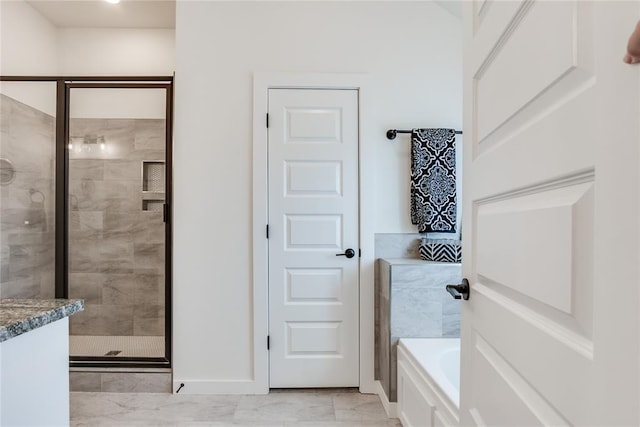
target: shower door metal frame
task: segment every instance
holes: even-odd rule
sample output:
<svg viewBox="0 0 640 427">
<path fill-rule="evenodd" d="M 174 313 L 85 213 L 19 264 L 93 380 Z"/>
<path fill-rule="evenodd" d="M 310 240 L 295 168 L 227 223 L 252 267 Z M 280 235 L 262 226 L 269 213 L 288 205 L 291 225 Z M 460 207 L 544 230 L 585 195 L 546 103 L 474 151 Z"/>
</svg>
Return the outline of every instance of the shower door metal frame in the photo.
<svg viewBox="0 0 640 427">
<path fill-rule="evenodd" d="M 71 88 L 125 88 L 143 89 L 166 89 L 165 166 L 165 278 L 165 356 L 160 358 L 88 357 L 70 356 L 70 367 L 141 367 L 170 368 L 172 349 L 171 343 L 172 307 L 172 168 L 174 77 L 170 76 L 51 76 L 0 76 L 0 81 L 12 82 L 56 82 L 55 185 L 55 298 L 68 298 L 68 251 L 69 245 L 68 226 L 69 210 L 68 206 L 69 164 L 67 145 L 69 137 L 69 108 Z"/>
</svg>

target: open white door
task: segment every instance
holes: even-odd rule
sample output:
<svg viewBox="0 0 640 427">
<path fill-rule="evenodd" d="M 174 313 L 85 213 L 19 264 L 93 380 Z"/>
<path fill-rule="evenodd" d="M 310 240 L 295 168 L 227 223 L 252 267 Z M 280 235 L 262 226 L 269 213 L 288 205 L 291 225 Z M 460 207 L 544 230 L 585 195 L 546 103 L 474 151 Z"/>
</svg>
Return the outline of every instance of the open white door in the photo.
<svg viewBox="0 0 640 427">
<path fill-rule="evenodd" d="M 639 274 L 639 212 L 639 69 L 622 63 L 627 39 L 640 16 L 639 2 L 581 1 L 465 1 L 465 61 L 464 274 L 471 282 L 471 298 L 463 303 L 461 425 L 512 426 L 555 425 L 639 425 Z"/>
<path fill-rule="evenodd" d="M 269 89 L 268 164 L 269 168 L 269 279 L 270 387 L 354 387 L 359 385 L 359 317 L 358 132 L 358 95 L 357 90 Z"/>
</svg>

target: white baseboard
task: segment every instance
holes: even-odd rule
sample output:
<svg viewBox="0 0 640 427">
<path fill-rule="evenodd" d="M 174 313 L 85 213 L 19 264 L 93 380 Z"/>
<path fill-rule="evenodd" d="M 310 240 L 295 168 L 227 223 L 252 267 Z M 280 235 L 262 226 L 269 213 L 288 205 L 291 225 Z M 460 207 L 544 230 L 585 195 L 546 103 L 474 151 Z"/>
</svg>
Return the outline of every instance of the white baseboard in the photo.
<svg viewBox="0 0 640 427">
<path fill-rule="evenodd" d="M 269 388 L 262 386 L 255 381 L 245 380 L 202 381 L 186 380 L 182 381 L 174 377 L 172 391 L 175 395 L 181 384 L 185 385 L 180 389 L 179 394 L 224 395 L 257 394 L 269 394 Z"/>
<path fill-rule="evenodd" d="M 397 413 L 397 402 L 389 402 L 388 398 L 384 390 L 380 381 L 375 381 L 376 394 L 378 395 L 384 408 L 388 418 L 398 418 Z"/>
<path fill-rule="evenodd" d="M 269 387 L 259 383 L 258 381 L 244 380 L 198 381 L 200 380 L 181 380 L 176 378 L 174 373 L 172 385 L 172 393 L 176 393 L 180 387 L 179 394 L 223 395 L 244 395 L 269 394 Z M 359 388 L 359 392 L 365 394 L 376 394 L 387 399 L 379 381 L 371 382 L 368 387 L 364 386 Z M 181 383 L 185 385 L 180 389 Z M 385 405 L 385 411 L 389 413 Z"/>
</svg>

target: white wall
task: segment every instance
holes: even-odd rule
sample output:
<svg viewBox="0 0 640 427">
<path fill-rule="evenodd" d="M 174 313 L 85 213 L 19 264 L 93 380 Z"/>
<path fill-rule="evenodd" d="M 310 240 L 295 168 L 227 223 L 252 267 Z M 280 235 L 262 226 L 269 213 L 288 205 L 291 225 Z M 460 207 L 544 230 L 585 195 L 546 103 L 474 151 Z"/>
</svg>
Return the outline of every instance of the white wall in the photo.
<svg viewBox="0 0 640 427">
<path fill-rule="evenodd" d="M 171 29 L 111 29 L 67 28 L 58 30 L 59 44 L 59 70 L 61 75 L 87 75 L 106 76 L 111 75 L 138 76 L 142 75 L 151 76 L 169 76 L 173 74 L 175 61 L 175 31 Z"/>
<path fill-rule="evenodd" d="M 38 12 L 25 2 L 21 0 L 14 1 L 0 1 L 0 74 L 5 76 L 12 75 L 16 76 L 23 75 L 55 75 L 57 71 L 57 29 Z M 0 88 L 0 92 L 17 100 L 53 116 L 55 115 L 55 83 L 35 83 L 3 82 Z"/>
<path fill-rule="evenodd" d="M 103 118 L 118 119 L 166 119 L 166 99 L 167 89 L 131 88 L 122 89 L 110 88 L 71 88 L 70 93 L 69 118 L 99 119 Z"/>
<path fill-rule="evenodd" d="M 366 143 L 376 151 L 377 179 L 363 184 L 370 191 L 376 191 L 377 209 L 367 214 L 376 216 L 376 229 L 369 232 L 414 232 L 408 213 L 409 140 L 401 136 L 392 143 L 385 139 L 387 128 L 436 127 L 461 127 L 461 28 L 457 19 L 434 4 L 424 2 L 216 2 L 178 1 L 176 31 L 176 123 L 174 169 L 174 381 L 202 381 L 215 390 L 218 383 L 231 390 L 234 382 L 253 379 L 251 258 L 252 178 L 252 74 L 257 71 L 316 72 L 368 72 L 371 77 L 368 134 L 376 139 Z"/>
<path fill-rule="evenodd" d="M 21 0 L 0 2 L 0 30 L 2 36 L 0 40 L 0 70 L 3 75 L 54 75 L 57 71 L 56 61 L 57 49 L 56 27 L 48 21 L 38 12 L 25 2 Z"/>
<path fill-rule="evenodd" d="M 58 49 L 60 56 L 59 70 L 61 75 L 76 76 L 80 75 L 103 76 L 172 76 L 175 68 L 175 31 L 171 29 L 131 29 L 109 28 L 104 29 L 76 28 L 58 29 Z M 109 89 L 73 89 L 71 96 L 71 117 L 95 118 L 99 117 L 122 118 L 165 118 L 165 90 L 125 89 L 121 90 Z"/>
<path fill-rule="evenodd" d="M 0 74 L 32 76 L 43 75 L 88 75 L 103 76 L 114 75 L 133 76 L 140 75 L 157 76 L 171 76 L 175 67 L 175 31 L 171 29 L 69 28 L 57 28 L 23 0 L 0 1 Z M 0 92 L 51 115 L 55 115 L 55 83 L 2 83 Z"/>
</svg>

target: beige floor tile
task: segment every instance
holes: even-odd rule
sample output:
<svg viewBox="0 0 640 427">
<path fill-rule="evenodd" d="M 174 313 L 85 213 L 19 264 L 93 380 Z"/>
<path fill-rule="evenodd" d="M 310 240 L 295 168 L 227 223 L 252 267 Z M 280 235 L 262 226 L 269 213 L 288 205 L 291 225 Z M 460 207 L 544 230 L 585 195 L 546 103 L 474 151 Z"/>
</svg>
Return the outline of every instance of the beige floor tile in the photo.
<svg viewBox="0 0 640 427">
<path fill-rule="evenodd" d="M 269 422 L 259 421 L 257 422 L 204 422 L 182 423 L 176 424 L 175 427 L 237 427 L 284 427 L 284 422 Z"/>
<path fill-rule="evenodd" d="M 336 419 L 338 421 L 386 421 L 388 418 L 377 395 L 358 394 L 354 393 L 352 394 L 335 394 L 333 397 Z"/>
<path fill-rule="evenodd" d="M 239 404 L 235 414 L 234 420 L 239 422 L 250 421 L 303 421 L 307 420 L 334 421 L 335 417 L 333 405 L 332 395 L 327 393 L 305 393 L 294 392 L 290 393 L 272 393 L 268 395 L 250 396 L 243 396 Z"/>
<path fill-rule="evenodd" d="M 70 391 L 85 392 L 101 392 L 101 373 L 97 372 L 70 372 Z"/>
<path fill-rule="evenodd" d="M 203 426 L 220 427 L 382 427 L 401 427 L 397 419 L 387 419 L 377 395 L 364 395 L 350 391 L 337 392 L 329 389 L 309 391 L 278 391 L 265 395 L 226 396 L 180 395 L 153 393 L 71 393 L 71 427 L 96 426 L 133 426 L 199 427 Z"/>
<path fill-rule="evenodd" d="M 74 423 L 87 423 L 97 425 L 125 423 L 144 425 L 169 425 L 188 422 L 209 422 L 218 421 L 231 422 L 239 400 L 241 396 L 207 396 L 131 393 L 71 393 L 71 418 Z"/>
<path fill-rule="evenodd" d="M 315 421 L 309 421 L 287 422 L 284 423 L 284 427 L 401 427 L 399 420 L 389 420 L 385 421 Z"/>
</svg>

